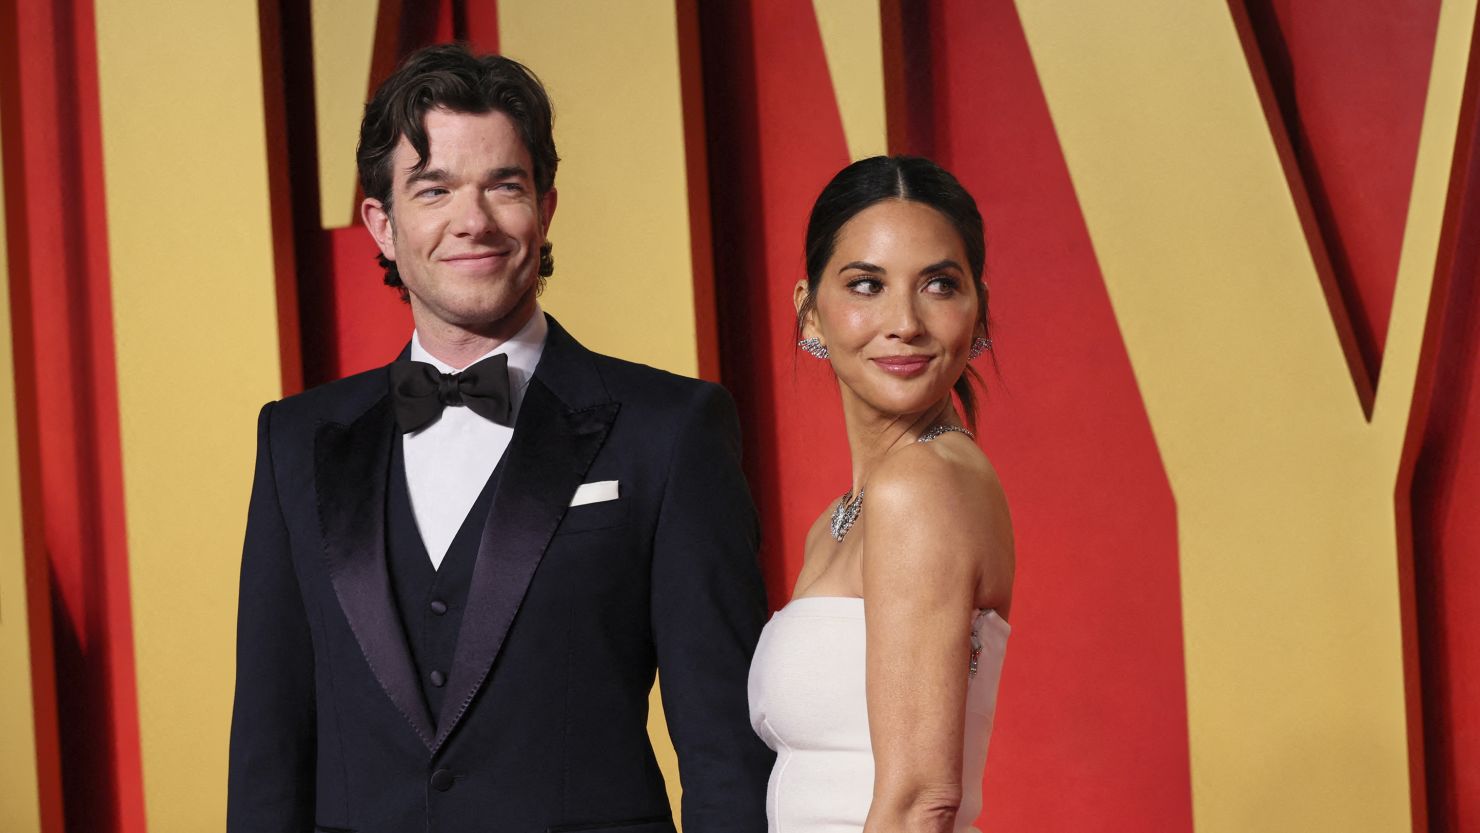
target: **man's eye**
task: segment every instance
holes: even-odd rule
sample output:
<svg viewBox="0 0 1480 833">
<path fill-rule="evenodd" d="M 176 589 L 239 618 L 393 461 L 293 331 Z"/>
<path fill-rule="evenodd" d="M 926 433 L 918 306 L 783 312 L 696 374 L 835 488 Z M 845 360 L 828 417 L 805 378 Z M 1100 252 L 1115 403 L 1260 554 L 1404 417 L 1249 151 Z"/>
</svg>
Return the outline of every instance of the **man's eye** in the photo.
<svg viewBox="0 0 1480 833">
<path fill-rule="evenodd" d="M 440 187 L 426 188 L 416 194 L 418 198 L 433 198 L 442 196 L 449 193 L 448 189 Z"/>
</svg>

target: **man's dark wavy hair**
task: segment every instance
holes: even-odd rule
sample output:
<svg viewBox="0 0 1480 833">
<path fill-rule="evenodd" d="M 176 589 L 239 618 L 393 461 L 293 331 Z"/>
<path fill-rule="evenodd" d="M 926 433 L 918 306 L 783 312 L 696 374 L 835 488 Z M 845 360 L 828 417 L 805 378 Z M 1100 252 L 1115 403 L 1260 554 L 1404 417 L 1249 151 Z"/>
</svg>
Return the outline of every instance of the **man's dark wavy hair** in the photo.
<svg viewBox="0 0 1480 833">
<path fill-rule="evenodd" d="M 392 212 L 392 154 L 403 135 L 419 158 L 411 173 L 419 173 L 428 164 L 429 146 L 423 118 L 428 110 L 440 108 L 459 113 L 476 114 L 498 111 L 508 115 L 530 154 L 537 199 L 553 189 L 559 159 L 552 133 L 553 112 L 548 96 L 535 74 L 517 61 L 497 55 L 473 55 L 464 44 L 453 43 L 428 47 L 411 54 L 376 91 L 364 110 L 356 156 L 360 185 L 365 196 L 380 201 L 389 216 Z M 382 256 L 378 259 L 385 270 L 385 284 L 398 289 L 404 301 L 408 295 L 394 262 Z M 553 273 L 552 247 L 548 241 L 541 247 L 539 273 L 542 281 Z"/>
</svg>

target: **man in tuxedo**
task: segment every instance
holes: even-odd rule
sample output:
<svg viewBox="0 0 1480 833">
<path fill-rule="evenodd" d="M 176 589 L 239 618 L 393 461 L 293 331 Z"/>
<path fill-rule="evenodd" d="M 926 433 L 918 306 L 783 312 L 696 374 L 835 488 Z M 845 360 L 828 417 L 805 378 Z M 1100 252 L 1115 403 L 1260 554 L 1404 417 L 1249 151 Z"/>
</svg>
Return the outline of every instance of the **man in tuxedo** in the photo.
<svg viewBox="0 0 1480 833">
<path fill-rule="evenodd" d="M 764 830 L 764 795 L 772 756 L 747 725 L 746 670 L 767 610 L 756 559 L 757 523 L 743 476 L 734 404 L 721 387 L 592 353 L 540 309 L 536 296 L 553 266 L 547 234 L 557 201 L 550 103 L 536 78 L 517 62 L 445 45 L 417 52 L 376 92 L 365 111 L 358 153 L 364 221 L 380 248 L 387 281 L 408 299 L 416 330 L 401 357 L 390 365 L 269 404 L 260 415 L 258 454 L 242 564 L 236 694 L 231 735 L 228 828 L 232 833 L 470 831 L 674 831 L 664 784 L 646 733 L 648 693 L 660 668 L 664 706 L 683 778 L 683 823 L 688 832 Z"/>
</svg>

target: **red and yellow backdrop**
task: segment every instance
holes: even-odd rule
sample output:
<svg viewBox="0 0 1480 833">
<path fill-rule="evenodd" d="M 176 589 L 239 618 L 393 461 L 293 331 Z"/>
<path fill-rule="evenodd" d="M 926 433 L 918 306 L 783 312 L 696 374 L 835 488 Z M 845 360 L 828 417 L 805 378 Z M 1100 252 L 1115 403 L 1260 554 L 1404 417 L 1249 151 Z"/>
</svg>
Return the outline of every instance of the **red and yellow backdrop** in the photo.
<svg viewBox="0 0 1480 833">
<path fill-rule="evenodd" d="M 927 154 L 958 173 L 985 212 L 998 374 L 989 375 L 982 440 L 1009 489 L 1021 559 L 1014 631 L 986 783 L 985 831 L 1480 831 L 1480 177 L 1476 0 L 728 0 L 437 0 L 216 0 L 0 0 L 0 365 L 0 830 L 123 833 L 216 829 L 223 819 L 236 580 L 259 404 L 391 359 L 409 334 L 408 311 L 381 282 L 368 235 L 356 226 L 353 148 L 363 98 L 408 50 L 453 37 L 524 60 L 543 77 L 557 106 L 561 205 L 552 233 L 561 265 L 542 302 L 591 348 L 726 384 L 737 395 L 747 436 L 748 472 L 766 528 L 763 562 L 774 606 L 788 598 L 805 526 L 847 482 L 846 449 L 832 380 L 793 349 L 790 299 L 810 199 L 850 159 L 888 151 Z M 670 774 L 673 762 L 655 699 L 653 731 Z"/>
</svg>

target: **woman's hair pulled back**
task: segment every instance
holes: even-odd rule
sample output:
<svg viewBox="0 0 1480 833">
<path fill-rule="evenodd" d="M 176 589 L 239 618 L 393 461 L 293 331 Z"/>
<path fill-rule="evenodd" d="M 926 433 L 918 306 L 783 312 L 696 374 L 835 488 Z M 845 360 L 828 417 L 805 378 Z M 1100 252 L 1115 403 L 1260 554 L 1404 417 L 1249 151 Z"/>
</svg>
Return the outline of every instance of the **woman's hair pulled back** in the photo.
<svg viewBox="0 0 1480 833">
<path fill-rule="evenodd" d="M 815 308 L 816 294 L 826 266 L 835 252 L 838 235 L 848 221 L 872 205 L 889 199 L 920 203 L 935 209 L 953 225 L 960 237 L 978 300 L 978 322 L 987 336 L 988 320 L 987 292 L 983 279 L 985 264 L 984 224 L 974 198 L 952 174 L 927 158 L 908 156 L 877 156 L 854 162 L 835 175 L 818 197 L 810 213 L 805 242 L 805 262 L 808 294 L 797 315 L 798 333 L 806 316 Z M 968 424 L 975 424 L 976 406 L 973 382 L 981 383 L 976 371 L 969 365 L 952 387 L 961 401 Z"/>
</svg>

